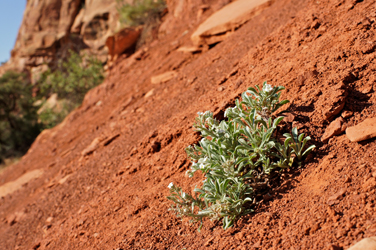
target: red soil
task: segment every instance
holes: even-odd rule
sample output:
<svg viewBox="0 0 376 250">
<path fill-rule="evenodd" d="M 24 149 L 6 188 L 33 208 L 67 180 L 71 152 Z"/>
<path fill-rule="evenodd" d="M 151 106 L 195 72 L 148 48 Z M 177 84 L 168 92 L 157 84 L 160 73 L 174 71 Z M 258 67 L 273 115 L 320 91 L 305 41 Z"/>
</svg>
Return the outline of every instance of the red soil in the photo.
<svg viewBox="0 0 376 250">
<path fill-rule="evenodd" d="M 0 249 L 253 249 L 337 249 L 346 248 L 363 238 L 376 235 L 376 163 L 376 143 L 374 139 L 352 144 L 344 134 L 334 137 L 324 144 L 320 139 L 330 121 L 345 111 L 352 111 L 353 115 L 345 119 L 345 125 L 352 126 L 370 117 L 375 117 L 376 43 L 376 4 L 374 0 L 283 0 L 277 1 L 223 42 L 201 54 L 184 54 L 175 50 L 180 45 L 189 44 L 189 37 L 197 26 L 196 13 L 201 2 L 197 0 L 172 32 L 151 45 L 136 59 L 119 59 L 103 84 L 90 92 L 81 107 L 75 111 L 59 126 L 40 135 L 22 161 L 4 171 L 0 176 L 0 185 L 14 180 L 30 170 L 41 169 L 45 172 L 40 178 L 32 180 L 17 191 L 0 199 Z M 181 220 L 168 210 L 169 206 L 167 186 L 171 181 L 189 191 L 201 183 L 202 177 L 187 178 L 184 172 L 190 167 L 183 148 L 198 141 L 200 137 L 191 129 L 197 111 L 212 110 L 218 118 L 246 88 L 266 81 L 274 85 L 286 86 L 282 98 L 292 101 L 288 108 L 293 111 L 295 118 L 293 125 L 312 137 L 317 148 L 303 168 L 285 171 L 280 180 L 260 202 L 255 213 L 243 218 L 231 229 L 223 231 L 219 222 L 205 221 L 201 234 L 197 232 L 197 226 Z M 158 86 L 150 83 L 150 77 L 175 69 L 179 76 Z M 291 123 L 286 123 L 282 129 L 291 130 Z M 344 100 L 345 104 L 342 112 L 336 113 Z M 93 148 L 81 154 L 91 143 Z M 145 94 L 153 89 L 152 95 L 146 98 Z M 181 35 L 186 29 L 190 32 L 186 36 Z M 204 12 L 205 18 L 213 11 Z M 98 144 L 92 144 L 96 137 Z"/>
</svg>

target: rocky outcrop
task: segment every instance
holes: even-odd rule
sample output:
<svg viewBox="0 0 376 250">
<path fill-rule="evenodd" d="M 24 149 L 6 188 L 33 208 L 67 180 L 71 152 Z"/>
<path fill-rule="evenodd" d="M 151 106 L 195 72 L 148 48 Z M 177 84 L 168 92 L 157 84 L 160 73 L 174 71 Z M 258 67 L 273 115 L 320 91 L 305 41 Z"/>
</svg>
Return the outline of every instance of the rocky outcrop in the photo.
<svg viewBox="0 0 376 250">
<path fill-rule="evenodd" d="M 117 57 L 125 51 L 128 50 L 132 50 L 135 46 L 140 36 L 142 29 L 140 28 L 124 28 L 115 34 L 108 37 L 106 41 L 106 45 L 108 49 L 109 56 L 111 60 L 116 60 Z"/>
<path fill-rule="evenodd" d="M 202 23 L 192 35 L 191 38 L 195 45 L 207 44 L 208 45 L 216 43 L 224 40 L 228 36 L 232 33 L 238 28 L 246 22 L 260 13 L 264 9 L 269 6 L 270 2 L 269 0 L 259 0 L 255 1 L 243 0 L 237 0 L 227 5 L 215 13 Z"/>
<path fill-rule="evenodd" d="M 63 58 L 69 49 L 84 50 L 86 54 L 96 55 L 100 60 L 105 61 L 107 57 L 108 50 L 105 45 L 106 39 L 115 33 L 119 28 L 118 15 L 116 7 L 116 0 L 32 0 L 28 0 L 26 6 L 23 19 L 14 48 L 11 53 L 11 57 L 8 63 L 2 68 L 21 70 L 27 69 L 37 73 L 41 70 L 35 70 L 46 64 L 50 66 L 54 66 L 59 58 Z"/>
</svg>

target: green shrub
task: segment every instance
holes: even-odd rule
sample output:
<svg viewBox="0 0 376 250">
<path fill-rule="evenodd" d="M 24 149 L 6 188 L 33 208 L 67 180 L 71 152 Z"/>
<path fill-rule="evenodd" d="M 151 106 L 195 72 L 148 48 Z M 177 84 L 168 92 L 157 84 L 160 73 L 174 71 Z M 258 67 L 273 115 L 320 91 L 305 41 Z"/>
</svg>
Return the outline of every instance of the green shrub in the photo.
<svg viewBox="0 0 376 250">
<path fill-rule="evenodd" d="M 18 157 L 24 154 L 34 140 L 43 129 L 52 127 L 59 123 L 75 108 L 80 105 L 87 91 L 94 87 L 103 81 L 104 77 L 102 65 L 99 61 L 91 57 L 82 57 L 76 53 L 70 50 L 70 54 L 66 61 L 60 61 L 56 70 L 53 71 L 49 70 L 43 74 L 37 85 L 41 90 L 35 99 L 32 94 L 32 85 L 25 74 L 22 74 L 11 71 L 5 73 L 0 79 L 0 163 L 5 159 L 11 157 Z M 55 92 L 60 99 L 57 107 L 47 108 L 38 114 L 37 112 L 41 105 L 34 106 L 36 99 L 45 99 Z"/>
<path fill-rule="evenodd" d="M 33 104 L 35 100 L 32 96 L 32 86 L 27 79 L 26 75 L 11 71 L 7 71 L 0 79 L 0 162 L 6 158 L 21 155 L 26 152 L 29 147 L 41 130 L 41 125 L 36 121 L 38 120 L 37 109 Z"/>
<path fill-rule="evenodd" d="M 121 23 L 127 26 L 137 26 L 145 24 L 159 18 L 160 14 L 166 9 L 166 5 L 164 0 L 136 0 L 131 4 L 127 3 L 123 0 L 117 0 L 118 5 L 119 19 Z"/>
<path fill-rule="evenodd" d="M 42 76 L 40 82 L 41 94 L 43 97 L 51 95 L 53 93 L 57 93 L 60 98 L 67 99 L 77 104 L 81 103 L 87 91 L 101 83 L 104 79 L 103 68 L 101 62 L 93 57 L 82 57 L 77 53 L 70 51 L 70 54 L 66 60 L 58 62 L 58 67 L 54 71 L 48 70 Z"/>
<path fill-rule="evenodd" d="M 42 125 L 44 129 L 48 129 L 52 128 L 61 122 L 70 112 L 70 111 L 74 109 L 74 105 L 66 105 L 63 103 L 64 106 L 60 107 L 56 109 L 48 108 L 39 113 L 39 120 Z"/>
<path fill-rule="evenodd" d="M 197 171 L 201 171 L 206 177 L 201 188 L 195 188 L 195 197 L 183 192 L 181 188 L 169 183 L 170 194 L 167 198 L 173 201 L 172 210 L 176 212 L 179 217 L 184 216 L 192 217 L 192 221 L 201 221 L 205 217 L 217 220 L 223 219 L 223 228 L 226 229 L 232 226 L 239 217 L 253 212 L 252 205 L 256 202 L 255 197 L 270 184 L 269 175 L 276 170 L 288 168 L 295 164 L 300 165 L 305 158 L 316 146 L 313 145 L 303 150 L 310 137 L 304 138 L 304 134 L 299 135 L 296 128 L 292 129 L 292 134 L 284 134 L 285 140 L 277 140 L 276 135 L 276 130 L 283 117 L 272 115 L 289 100 L 279 101 L 280 95 L 284 87 L 272 87 L 265 82 L 262 89 L 249 88 L 242 96 L 242 102 L 236 99 L 236 107 L 228 108 L 225 113 L 227 120 L 219 121 L 214 118 L 212 112 L 199 113 L 194 128 L 201 133 L 203 138 L 198 145 L 190 146 L 185 150 L 192 162 L 191 168 L 187 173 L 190 178 Z"/>
<path fill-rule="evenodd" d="M 93 57 L 82 57 L 77 53 L 70 51 L 69 57 L 64 61 L 60 61 L 57 68 L 53 71 L 49 70 L 43 74 L 39 83 L 40 89 L 40 98 L 44 98 L 56 93 L 60 99 L 60 108 L 47 109 L 40 114 L 40 119 L 46 128 L 52 127 L 59 123 L 74 109 L 81 104 L 87 91 L 101 83 L 104 78 L 103 68 L 101 62 Z"/>
</svg>

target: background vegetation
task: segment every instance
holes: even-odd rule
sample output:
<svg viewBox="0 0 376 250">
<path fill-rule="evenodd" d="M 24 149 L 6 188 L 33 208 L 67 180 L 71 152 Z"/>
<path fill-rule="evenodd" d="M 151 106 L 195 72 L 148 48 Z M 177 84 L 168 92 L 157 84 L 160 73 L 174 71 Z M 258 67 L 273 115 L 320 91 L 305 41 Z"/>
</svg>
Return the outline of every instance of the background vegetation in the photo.
<svg viewBox="0 0 376 250">
<path fill-rule="evenodd" d="M 104 74 L 102 65 L 100 61 L 93 57 L 81 56 L 73 51 L 70 51 L 69 57 L 64 61 L 60 61 L 57 68 L 53 71 L 49 70 L 42 75 L 39 85 L 40 91 L 39 95 L 41 99 L 48 97 L 55 93 L 58 96 L 59 100 L 57 107 L 53 110 L 47 108 L 42 112 L 41 112 L 39 117 L 42 123 L 46 128 L 50 128 L 61 122 L 71 111 L 81 104 L 87 91 L 101 83 L 104 78 Z"/>
<path fill-rule="evenodd" d="M 48 70 L 43 74 L 38 82 L 33 86 L 26 74 L 10 71 L 0 77 L 0 163 L 9 158 L 19 157 L 26 152 L 34 140 L 43 129 L 50 128 L 61 122 L 73 109 L 80 105 L 87 91 L 94 87 L 102 82 L 104 78 L 102 65 L 99 61 L 91 57 L 81 56 L 71 50 L 67 59 L 58 63 L 58 67 L 54 70 Z M 57 103 L 52 107 L 45 105 L 47 99 L 54 94 L 58 96 Z"/>
<path fill-rule="evenodd" d="M 119 19 L 121 23 L 127 26 L 137 26 L 147 24 L 156 20 L 160 18 L 161 13 L 166 9 L 166 3 L 162 0 L 136 0 L 131 4 L 127 3 L 123 0 L 117 0 L 118 5 Z"/>
<path fill-rule="evenodd" d="M 32 95 L 32 87 L 25 74 L 22 74 L 11 71 L 4 74 L 0 79 L 0 164 L 4 158 L 19 156 L 25 152 L 42 129 L 38 122 L 37 109 L 33 104 L 35 100 Z"/>
</svg>

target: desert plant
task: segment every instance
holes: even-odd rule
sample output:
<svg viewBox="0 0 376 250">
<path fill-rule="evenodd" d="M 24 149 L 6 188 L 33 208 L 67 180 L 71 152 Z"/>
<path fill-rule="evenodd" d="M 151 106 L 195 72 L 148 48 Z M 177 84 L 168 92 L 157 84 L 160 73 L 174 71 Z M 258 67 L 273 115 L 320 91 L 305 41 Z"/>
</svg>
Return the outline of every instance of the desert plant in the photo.
<svg viewBox="0 0 376 250">
<path fill-rule="evenodd" d="M 36 121 L 38 120 L 37 109 L 33 104 L 35 100 L 32 95 L 32 87 L 28 80 L 26 75 L 8 70 L 0 79 L 0 163 L 4 158 L 22 155 L 29 147 L 41 130 L 41 125 Z"/>
<path fill-rule="evenodd" d="M 208 111 L 204 113 L 199 112 L 194 127 L 201 134 L 203 138 L 198 145 L 188 146 L 185 151 L 192 162 L 191 169 L 187 171 L 188 176 L 192 177 L 196 171 L 201 171 L 206 177 L 201 188 L 195 188 L 196 197 L 183 192 L 181 188 L 170 183 L 170 196 L 166 197 L 174 202 L 171 209 L 176 212 L 178 216 L 189 216 L 195 221 L 201 221 L 205 217 L 217 220 L 223 219 L 223 229 L 231 227 L 238 218 L 252 212 L 252 206 L 255 202 L 255 198 L 260 191 L 265 188 L 269 181 L 268 177 L 272 171 L 290 167 L 296 162 L 300 164 L 306 155 L 313 150 L 315 146 L 311 146 L 302 153 L 303 149 L 310 137 L 304 138 L 304 134 L 299 135 L 296 128 L 292 130 L 293 135 L 285 134 L 285 141 L 280 141 L 275 137 L 277 128 L 283 117 L 273 115 L 279 108 L 288 102 L 288 100 L 278 101 L 284 86 L 273 87 L 265 82 L 262 89 L 258 87 L 248 89 L 242 96 L 242 101 L 236 100 L 236 106 L 225 111 L 225 116 L 228 120 L 219 121 L 215 119 L 212 112 Z"/>
<path fill-rule="evenodd" d="M 71 50 L 67 59 L 58 63 L 58 67 L 53 71 L 50 69 L 43 74 L 39 83 L 40 91 L 39 96 L 41 99 L 49 96 L 55 93 L 58 95 L 61 105 L 60 109 L 47 109 L 40 113 L 40 120 L 45 128 L 50 128 L 61 122 L 73 109 L 80 105 L 87 91 L 101 83 L 104 78 L 103 68 L 101 62 L 93 57 L 83 57 Z"/>
<path fill-rule="evenodd" d="M 45 130 L 53 127 L 60 123 L 69 113 L 73 108 L 74 110 L 75 105 L 63 102 L 62 107 L 53 109 L 54 108 L 47 108 L 41 112 L 39 114 L 39 120 Z"/>
<path fill-rule="evenodd" d="M 53 93 L 57 93 L 60 98 L 67 99 L 75 103 L 80 104 L 88 90 L 96 86 L 102 82 L 104 78 L 102 63 L 94 57 L 81 56 L 77 53 L 71 50 L 67 59 L 59 62 L 57 68 L 53 71 L 49 69 L 42 76 L 39 85 L 41 89 L 40 95 L 44 97 L 48 96 Z"/>
<path fill-rule="evenodd" d="M 121 23 L 127 26 L 137 26 L 145 24 L 159 18 L 160 14 L 166 9 L 166 5 L 164 0 L 135 0 L 131 5 L 123 0 L 117 0 L 119 17 Z"/>
</svg>

